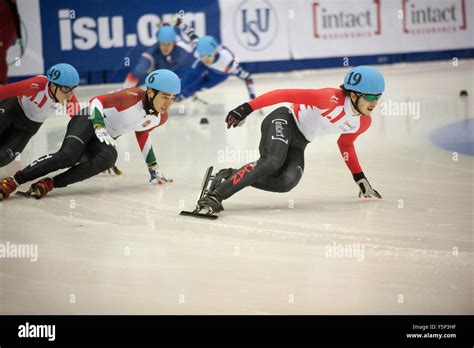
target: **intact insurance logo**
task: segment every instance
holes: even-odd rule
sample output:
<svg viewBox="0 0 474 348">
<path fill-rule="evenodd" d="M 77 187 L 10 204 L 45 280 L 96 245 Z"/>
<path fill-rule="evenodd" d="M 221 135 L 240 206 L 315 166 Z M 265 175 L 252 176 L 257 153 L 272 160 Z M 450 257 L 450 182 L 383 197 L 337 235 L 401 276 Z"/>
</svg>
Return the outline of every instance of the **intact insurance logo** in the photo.
<svg viewBox="0 0 474 348">
<path fill-rule="evenodd" d="M 467 26 L 465 0 L 401 0 L 402 4 L 403 24 L 404 33 L 409 34 L 422 34 L 445 33 L 453 33 L 459 31 L 463 31 L 467 30 Z"/>
<path fill-rule="evenodd" d="M 274 9 L 268 1 L 264 0 L 246 0 L 239 5 L 236 12 L 234 20 L 234 32 L 238 41 L 244 48 L 255 51 L 260 51 L 265 49 L 273 43 L 278 33 L 278 23 L 276 13 Z"/>
<path fill-rule="evenodd" d="M 315 39 L 347 39 L 368 38 L 381 34 L 381 13 L 380 0 L 359 0 L 355 1 L 339 0 L 319 0 L 312 3 L 313 35 Z"/>
</svg>

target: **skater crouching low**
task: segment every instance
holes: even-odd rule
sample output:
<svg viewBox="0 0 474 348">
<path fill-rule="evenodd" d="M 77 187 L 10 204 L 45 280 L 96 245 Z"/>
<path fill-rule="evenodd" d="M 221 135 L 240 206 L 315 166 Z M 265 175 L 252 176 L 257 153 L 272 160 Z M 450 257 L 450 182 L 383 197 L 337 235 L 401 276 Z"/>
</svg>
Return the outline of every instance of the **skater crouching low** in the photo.
<svg viewBox="0 0 474 348">
<path fill-rule="evenodd" d="M 248 164 L 239 169 L 223 169 L 214 176 L 207 193 L 199 199 L 197 210 L 204 209 L 212 213 L 217 213 L 225 209 L 221 203 L 248 185 L 262 190 L 274 192 L 288 192 L 298 184 L 304 172 L 304 150 L 308 143 L 319 136 L 332 133 L 341 134 L 337 142 L 341 153 L 359 189 L 359 197 L 369 198 L 373 197 L 382 198 L 380 194 L 370 185 L 359 163 L 353 142 L 371 126 L 371 114 L 385 89 L 384 77 L 377 69 L 367 66 L 359 66 L 350 70 L 345 76 L 343 85 L 339 88 L 305 89 L 281 89 L 264 94 L 230 111 L 226 118 L 228 128 L 235 127 L 255 110 L 278 103 L 287 102 L 293 103 L 292 107 L 280 107 L 269 114 L 264 120 L 261 127 L 260 157 L 257 161 Z"/>
<path fill-rule="evenodd" d="M 14 176 L 5 178 L 0 183 L 0 200 L 8 198 L 16 189 L 20 185 L 44 176 L 60 169 L 70 168 L 62 173 L 53 177 L 44 178 L 31 185 L 26 195 L 40 199 L 54 188 L 66 187 L 71 184 L 82 181 L 113 167 L 117 158 L 116 138 L 123 134 L 134 131 L 146 162 L 150 176 L 150 182 L 164 183 L 171 180 L 162 174 L 157 164 L 151 141 L 150 131 L 164 124 L 168 117 L 167 110 L 173 102 L 174 96 L 180 92 L 181 86 L 178 76 L 174 73 L 165 69 L 152 71 L 146 78 L 147 91 L 137 88 L 131 88 L 92 98 L 88 115 L 81 114 L 73 117 L 69 122 L 64 140 L 58 152 L 41 157 L 25 168 L 17 172 Z M 85 157 L 85 161 L 79 161 Z"/>
</svg>

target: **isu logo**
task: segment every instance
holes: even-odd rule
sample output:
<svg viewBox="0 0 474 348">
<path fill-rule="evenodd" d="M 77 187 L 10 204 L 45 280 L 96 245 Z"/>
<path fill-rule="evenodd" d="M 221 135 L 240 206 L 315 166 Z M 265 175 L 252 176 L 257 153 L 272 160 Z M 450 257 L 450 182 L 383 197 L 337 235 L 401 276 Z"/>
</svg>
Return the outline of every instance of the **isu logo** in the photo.
<svg viewBox="0 0 474 348">
<path fill-rule="evenodd" d="M 93 16 L 78 16 L 77 13 L 84 13 L 83 8 L 81 11 L 70 8 L 57 8 L 57 18 L 53 18 L 54 6 L 52 7 L 44 20 L 52 23 L 57 20 L 56 28 L 59 28 L 59 42 L 61 51 L 80 50 L 82 51 L 94 49 L 109 49 L 129 47 L 135 47 L 139 45 L 150 46 L 156 43 L 155 31 L 151 28 L 157 28 L 160 23 L 171 20 L 175 15 L 175 13 L 165 13 L 158 15 L 154 4 L 150 3 L 141 9 L 144 14 L 138 18 L 131 16 L 127 13 L 124 16 L 118 15 L 109 16 L 106 8 L 102 6 L 95 6 Z M 204 12 L 186 12 L 186 22 L 196 29 L 197 33 L 204 33 L 206 25 Z"/>
<path fill-rule="evenodd" d="M 403 28 L 404 33 L 409 34 L 452 33 L 461 30 L 467 30 L 466 11 L 465 0 L 445 0 L 441 1 L 423 0 L 402 0 Z"/>
<path fill-rule="evenodd" d="M 278 33 L 278 25 L 276 13 L 268 0 L 254 0 L 250 1 L 246 0 L 241 3 L 237 11 L 234 21 L 234 31 L 239 43 L 245 48 L 254 51 L 260 51 L 265 49 L 273 43 Z"/>
<path fill-rule="evenodd" d="M 313 31 L 314 38 L 319 39 L 329 39 L 366 38 L 381 34 L 381 29 L 380 0 L 337 1 L 331 0 L 317 0 L 312 3 Z"/>
<path fill-rule="evenodd" d="M 230 178 L 234 186 L 238 184 L 243 178 L 246 174 L 254 170 L 255 168 L 255 164 L 253 163 L 249 163 L 251 164 L 248 164 L 244 167 L 239 170 Z"/>
</svg>

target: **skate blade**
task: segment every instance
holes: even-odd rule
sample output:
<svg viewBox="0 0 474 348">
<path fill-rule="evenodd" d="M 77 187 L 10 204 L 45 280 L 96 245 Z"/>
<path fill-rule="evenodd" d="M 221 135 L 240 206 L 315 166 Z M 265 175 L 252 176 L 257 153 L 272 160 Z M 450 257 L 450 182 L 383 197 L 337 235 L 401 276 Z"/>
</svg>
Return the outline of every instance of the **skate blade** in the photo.
<svg viewBox="0 0 474 348">
<path fill-rule="evenodd" d="M 214 220 L 218 218 L 218 216 L 213 214 L 208 214 L 196 212 L 182 211 L 181 211 L 179 215 L 184 216 L 188 216 L 197 218 L 201 218 L 205 219 Z"/>
<path fill-rule="evenodd" d="M 38 197 L 32 194 L 27 191 L 26 192 L 24 191 L 17 191 L 14 193 L 18 196 L 24 197 L 28 198 L 41 199 L 41 197 Z"/>
<path fill-rule="evenodd" d="M 17 191 L 14 193 L 18 196 L 29 198 L 35 198 L 35 197 L 27 192 L 23 191 Z"/>
</svg>

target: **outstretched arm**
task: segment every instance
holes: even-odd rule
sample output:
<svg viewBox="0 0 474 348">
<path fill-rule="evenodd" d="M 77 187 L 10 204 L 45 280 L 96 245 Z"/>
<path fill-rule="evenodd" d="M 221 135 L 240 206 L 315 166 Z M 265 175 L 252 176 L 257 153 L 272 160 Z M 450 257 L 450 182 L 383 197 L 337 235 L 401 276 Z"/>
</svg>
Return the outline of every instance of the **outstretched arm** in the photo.
<svg viewBox="0 0 474 348">
<path fill-rule="evenodd" d="M 182 89 L 180 94 L 177 96 L 177 100 L 179 100 L 190 97 L 202 88 L 205 81 L 204 73 L 206 69 L 203 63 L 198 60 L 196 60 L 191 67 L 188 68 L 185 73 L 181 82 Z"/>
<path fill-rule="evenodd" d="M 199 38 L 194 31 L 194 27 L 189 26 L 183 22 L 181 16 L 180 18 L 179 14 L 175 20 L 175 22 L 174 26 L 187 36 L 191 42 L 193 47 L 195 46 Z"/>
<path fill-rule="evenodd" d="M 279 89 L 263 94 L 248 103 L 253 111 L 261 108 L 280 103 L 286 102 L 298 104 L 313 105 L 320 107 L 323 102 L 328 99 L 325 94 L 333 94 L 334 89 Z"/>
<path fill-rule="evenodd" d="M 156 159 L 152 145 L 152 139 L 149 131 L 147 131 L 137 132 L 139 131 L 135 132 L 136 138 L 144 159 L 148 167 L 149 168 L 153 166 L 157 165 Z"/>
<path fill-rule="evenodd" d="M 25 80 L 14 83 L 8 84 L 0 87 L 0 100 L 15 97 L 22 95 L 29 97 L 33 96 L 44 89 L 47 83 L 47 78 L 44 76 L 37 76 Z"/>
<path fill-rule="evenodd" d="M 146 131 L 136 132 L 135 133 L 140 149 L 147 165 L 150 176 L 149 183 L 157 183 L 161 185 L 165 182 L 172 182 L 173 180 L 168 178 L 164 176 L 159 167 L 154 152 L 152 144 L 152 139 L 150 133 L 151 129 Z"/>
<path fill-rule="evenodd" d="M 149 51 L 143 53 L 138 63 L 135 67 L 127 76 L 123 86 L 124 88 L 135 87 L 143 77 L 145 77 L 148 72 L 152 69 L 155 64 L 153 57 Z"/>
<path fill-rule="evenodd" d="M 255 90 L 253 80 L 250 73 L 244 69 L 238 64 L 237 60 L 232 64 L 234 64 L 236 68 L 234 70 L 232 74 L 236 76 L 245 82 L 249 95 L 249 99 L 254 100 L 256 97 Z"/>
<path fill-rule="evenodd" d="M 323 108 L 327 102 L 327 101 L 334 92 L 334 89 L 328 88 L 323 89 L 279 89 L 263 94 L 247 103 L 242 104 L 229 112 L 225 120 L 228 128 L 235 127 L 247 117 L 252 112 L 261 108 L 279 103 L 288 102 L 299 104 L 313 105 L 319 108 Z"/>
<path fill-rule="evenodd" d="M 370 198 L 374 196 L 378 198 L 382 198 L 380 194 L 376 190 L 372 188 L 365 175 L 359 162 L 355 148 L 354 143 L 358 136 L 364 132 L 370 127 L 371 121 L 370 116 L 360 116 L 360 129 L 355 133 L 347 133 L 340 136 L 337 142 L 342 156 L 347 166 L 351 172 L 356 183 L 360 187 L 359 197 Z"/>
</svg>

